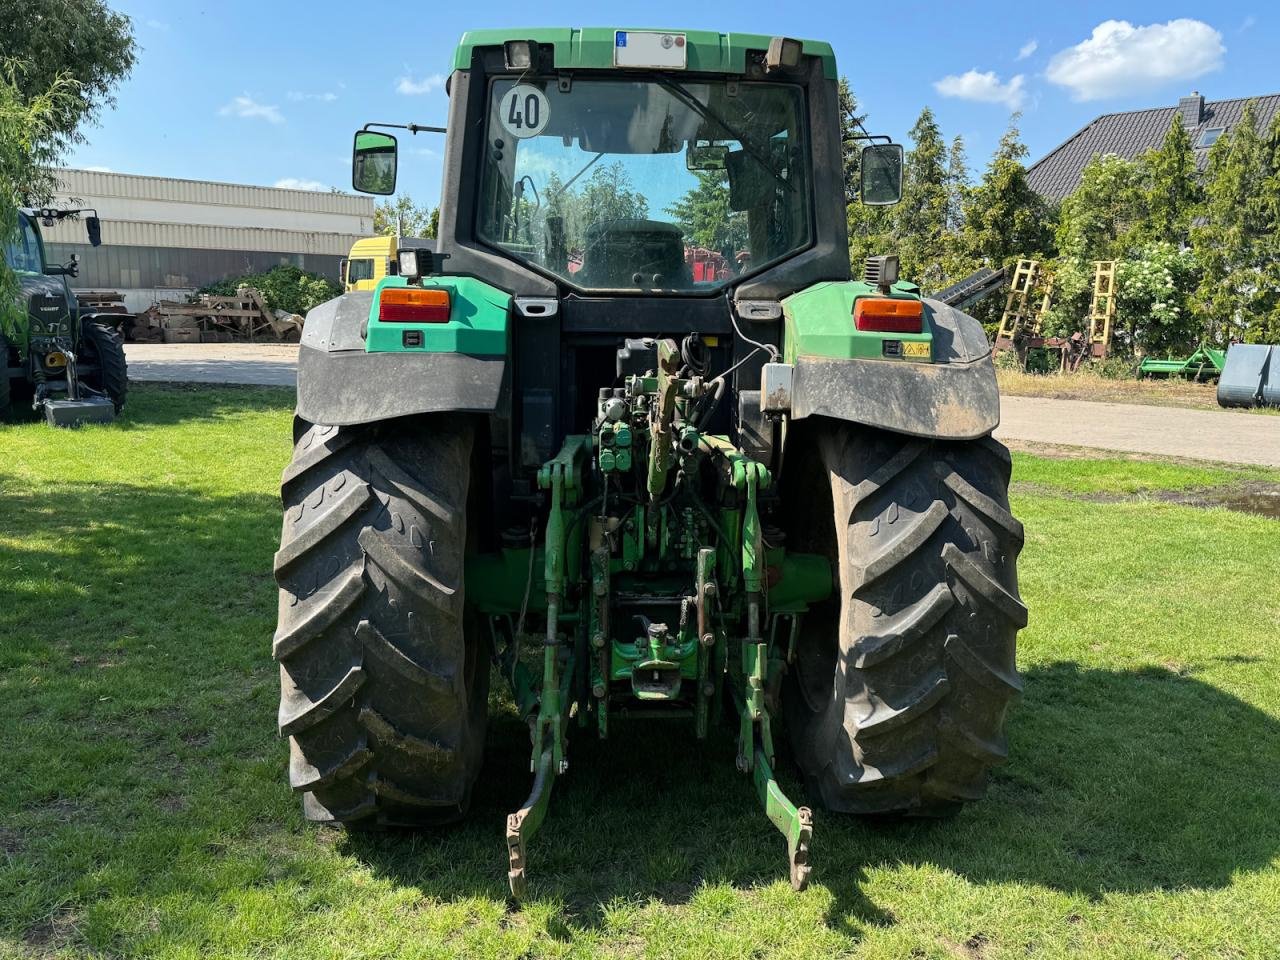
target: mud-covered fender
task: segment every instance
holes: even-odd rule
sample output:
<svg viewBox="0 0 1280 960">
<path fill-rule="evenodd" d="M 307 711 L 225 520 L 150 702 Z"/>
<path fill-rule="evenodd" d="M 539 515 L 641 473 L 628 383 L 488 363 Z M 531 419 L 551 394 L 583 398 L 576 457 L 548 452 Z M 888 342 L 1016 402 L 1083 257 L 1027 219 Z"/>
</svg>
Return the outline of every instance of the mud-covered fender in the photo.
<svg viewBox="0 0 1280 960">
<path fill-rule="evenodd" d="M 374 293 L 369 291 L 350 292 L 314 308 L 306 317 L 298 359 L 297 414 L 308 422 L 331 425 L 348 425 L 417 414 L 449 411 L 491 413 L 498 407 L 506 373 L 505 356 L 482 357 L 450 352 L 420 353 L 367 353 L 363 331 L 370 314 Z"/>
<path fill-rule="evenodd" d="M 795 357 L 790 412 L 792 419 L 821 416 L 850 421 L 903 434 L 944 439 L 973 439 L 990 433 L 1000 423 L 999 395 L 989 343 L 981 324 L 972 317 L 937 301 L 924 299 L 933 332 L 933 363 L 922 363 L 882 359 L 835 358 L 803 355 Z"/>
</svg>

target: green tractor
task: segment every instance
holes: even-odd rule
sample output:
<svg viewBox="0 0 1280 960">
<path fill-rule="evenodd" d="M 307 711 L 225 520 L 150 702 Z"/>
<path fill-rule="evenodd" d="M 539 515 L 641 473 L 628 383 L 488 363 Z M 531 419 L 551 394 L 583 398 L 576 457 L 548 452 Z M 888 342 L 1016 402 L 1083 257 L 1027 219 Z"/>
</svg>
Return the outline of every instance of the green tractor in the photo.
<svg viewBox="0 0 1280 960">
<path fill-rule="evenodd" d="M 0 304 L 0 417 L 16 402 L 28 402 L 54 426 L 111 422 L 123 406 L 127 391 L 127 371 L 122 337 L 117 327 L 123 315 L 82 312 L 67 280 L 78 276 L 78 256 L 65 265 L 49 264 L 38 220 L 49 226 L 60 220 L 87 212 L 85 227 L 92 247 L 101 244 L 101 225 L 95 211 L 46 209 L 18 212 L 17 230 L 3 246 L 4 262 L 15 277 L 17 297 L 7 310 Z"/>
<path fill-rule="evenodd" d="M 849 266 L 836 64 L 828 44 L 757 35 L 596 29 L 468 32 L 454 54 L 447 130 L 408 125 L 402 130 L 446 132 L 439 248 L 399 250 L 400 274 L 312 310 L 301 343 L 293 460 L 282 476 L 283 534 L 273 565 L 281 594 L 273 654 L 281 669 L 280 733 L 290 741 L 289 780 L 314 822 L 431 826 L 463 818 L 484 757 L 490 673 L 502 677 L 531 736 L 530 795 L 506 821 L 510 889 L 523 896 L 536 832 L 578 736 L 608 738 L 617 724 L 664 720 L 701 739 L 723 724 L 736 736 L 736 768 L 751 778 L 765 813 L 785 839 L 793 886 L 807 884 L 814 816 L 784 792 L 774 774 L 785 739 L 811 802 L 832 813 L 943 816 L 983 794 L 989 768 L 1006 758 L 1005 709 L 1020 689 L 1014 638 L 1027 619 L 1014 570 L 1024 531 L 1008 509 L 1009 453 L 990 436 L 1000 413 L 990 349 L 980 323 L 898 279 L 895 256 L 873 257 L 858 280 Z M 354 187 L 383 195 L 395 189 L 398 142 L 371 124 L 354 136 Z M 900 198 L 902 147 L 874 141 L 861 150 L 862 202 L 891 203 Z"/>
</svg>

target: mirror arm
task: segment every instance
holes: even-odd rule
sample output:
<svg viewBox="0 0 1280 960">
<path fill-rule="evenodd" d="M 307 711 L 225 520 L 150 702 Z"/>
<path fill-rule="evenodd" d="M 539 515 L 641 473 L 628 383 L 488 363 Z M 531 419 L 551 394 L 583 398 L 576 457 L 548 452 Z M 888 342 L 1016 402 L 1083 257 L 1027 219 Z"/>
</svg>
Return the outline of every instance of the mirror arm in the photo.
<svg viewBox="0 0 1280 960">
<path fill-rule="evenodd" d="M 371 122 L 366 124 L 361 131 L 368 131 L 373 128 L 396 129 L 406 130 L 415 135 L 420 132 L 435 133 L 447 133 L 447 128 L 443 127 L 430 126 L 411 123 L 409 124 L 396 124 Z"/>
</svg>

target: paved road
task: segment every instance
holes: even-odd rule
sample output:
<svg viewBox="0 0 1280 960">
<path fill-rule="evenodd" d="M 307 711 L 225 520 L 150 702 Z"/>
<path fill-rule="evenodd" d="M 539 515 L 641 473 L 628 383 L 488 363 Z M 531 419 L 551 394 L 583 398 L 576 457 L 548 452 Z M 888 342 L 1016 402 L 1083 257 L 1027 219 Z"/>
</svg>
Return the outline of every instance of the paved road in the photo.
<svg viewBox="0 0 1280 960">
<path fill-rule="evenodd" d="M 1280 417 L 1260 416 L 1248 413 L 1011 396 L 1002 398 L 1002 421 L 996 435 L 1002 439 L 1070 445 L 1139 453 L 1280 467 Z M 176 345 L 129 344 L 126 348 L 130 377 L 135 380 L 250 384 L 292 386 L 296 383 L 297 345 L 235 344 L 192 344 Z"/>
<path fill-rule="evenodd" d="M 1280 418 L 1242 412 L 1192 409 L 1027 397 L 1007 396 L 1001 399 L 1002 422 L 996 432 L 998 438 L 1276 467 L 1280 467 Z"/>
<path fill-rule="evenodd" d="M 126 355 L 130 380 L 153 381 L 295 386 L 298 346 L 291 344 L 149 344 L 126 344 Z"/>
</svg>

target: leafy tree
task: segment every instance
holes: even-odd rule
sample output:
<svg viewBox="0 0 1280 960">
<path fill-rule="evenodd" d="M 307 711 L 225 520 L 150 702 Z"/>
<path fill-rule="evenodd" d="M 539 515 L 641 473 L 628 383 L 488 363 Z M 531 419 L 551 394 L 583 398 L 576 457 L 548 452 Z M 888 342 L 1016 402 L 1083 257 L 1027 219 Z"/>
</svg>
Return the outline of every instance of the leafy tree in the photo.
<svg viewBox="0 0 1280 960">
<path fill-rule="evenodd" d="M 20 103 L 33 103 L 62 84 L 64 94 L 46 107 L 52 111 L 44 122 L 55 143 L 62 147 L 85 140 L 80 128 L 114 103 L 113 88 L 131 72 L 137 53 L 130 18 L 110 9 L 103 0 L 0 0 L 0 62 L 19 65 L 13 78 Z"/>
<path fill-rule="evenodd" d="M 1166 241 L 1152 241 L 1130 249 L 1116 267 L 1116 334 L 1121 343 L 1145 353 L 1187 354 L 1199 341 L 1199 326 L 1190 309 L 1190 298 L 1200 279 L 1199 265 L 1193 251 Z"/>
<path fill-rule="evenodd" d="M 1028 184 L 1024 160 L 1028 152 L 1021 140 L 1017 122 L 1020 116 L 1015 113 L 980 182 L 966 191 L 962 209 L 963 216 L 962 247 L 974 264 L 998 267 L 1008 265 L 1022 257 L 1042 259 L 1051 248 L 1050 212 L 1044 201 Z"/>
<path fill-rule="evenodd" d="M 1082 171 L 1080 186 L 1062 202 L 1056 233 L 1056 245 L 1060 257 L 1049 267 L 1053 277 L 1053 304 L 1048 332 L 1063 335 L 1085 330 L 1096 272 L 1095 261 L 1124 260 L 1142 237 L 1147 220 L 1142 172 L 1138 164 L 1114 155 L 1095 155 Z"/>
<path fill-rule="evenodd" d="M 1265 334 L 1269 309 L 1275 295 L 1263 285 L 1274 243 L 1269 242 L 1277 224 L 1268 211 L 1268 172 L 1272 164 L 1267 145 L 1257 132 L 1255 107 L 1249 102 L 1239 124 L 1227 135 L 1222 136 L 1210 150 L 1205 187 L 1205 199 L 1198 214 L 1200 222 L 1192 231 L 1192 243 L 1204 273 L 1195 297 L 1195 309 L 1212 337 L 1220 344 L 1241 335 L 1255 341 Z"/>
<path fill-rule="evenodd" d="M 744 213 L 733 211 L 730 207 L 729 187 L 721 171 L 700 171 L 696 173 L 698 184 L 664 211 L 678 222 L 685 235 L 694 245 L 719 252 L 727 250 L 734 251 L 747 246 L 747 219 Z"/>
<path fill-rule="evenodd" d="M 912 149 L 906 153 L 902 202 L 895 208 L 895 232 L 903 275 L 913 279 L 926 289 L 935 289 L 943 285 L 944 234 L 947 226 L 950 196 L 945 144 L 932 111 L 925 106 L 911 130 Z"/>
<path fill-rule="evenodd" d="M 1256 201 L 1261 214 L 1271 226 L 1262 239 L 1264 265 L 1259 286 L 1266 296 L 1251 324 L 1251 339 L 1255 342 L 1280 344 L 1280 112 L 1273 116 L 1265 144 L 1265 176 Z"/>
<path fill-rule="evenodd" d="M 233 296 L 239 287 L 253 287 L 261 292 L 268 307 L 304 316 L 311 309 L 340 295 L 342 291 L 336 283 L 320 275 L 305 271 L 292 264 L 283 264 L 263 273 L 251 274 L 219 281 L 202 288 L 197 293 L 221 296 Z"/>
<path fill-rule="evenodd" d="M 1160 147 L 1146 152 L 1139 159 L 1146 219 L 1140 231 L 1150 239 L 1176 244 L 1187 242 L 1193 215 L 1202 194 L 1191 139 L 1183 124 L 1180 114 L 1175 113 L 1173 122 Z"/>
<path fill-rule="evenodd" d="M 866 117 L 865 113 L 859 114 L 857 98 L 845 77 L 840 77 L 838 87 L 838 106 L 841 124 L 843 163 L 843 176 L 846 200 L 850 201 L 857 196 L 860 174 L 860 154 L 862 142 L 855 138 L 861 136 Z"/>
<path fill-rule="evenodd" d="M 51 168 L 60 153 L 58 141 L 58 119 L 65 111 L 67 102 L 75 96 L 74 83 L 65 77 L 56 78 L 51 87 L 43 93 L 27 98 L 20 93 L 14 69 L 0 70 L 0 249 L 13 240 L 18 226 L 18 211 L 21 206 L 42 202 L 52 193 L 54 186 Z M 6 258 L 0 257 L 0 331 L 10 330 L 11 319 L 8 315 L 14 308 L 17 282 Z"/>
<path fill-rule="evenodd" d="M 621 161 L 596 168 L 586 182 L 578 199 L 582 220 L 585 226 L 611 219 L 643 219 L 648 217 L 648 203 L 643 194 L 635 189 L 629 175 Z"/>
<path fill-rule="evenodd" d="M 410 196 L 403 194 L 391 199 L 379 202 L 375 208 L 374 219 L 374 230 L 376 234 L 384 235 L 434 239 L 437 233 L 439 212 L 438 207 L 434 209 L 417 205 Z"/>
<path fill-rule="evenodd" d="M 948 156 L 946 172 L 946 181 L 948 199 L 947 205 L 946 230 L 956 232 L 960 231 L 963 225 L 964 203 L 971 182 L 964 142 L 961 136 L 957 135 L 952 140 Z"/>
</svg>

